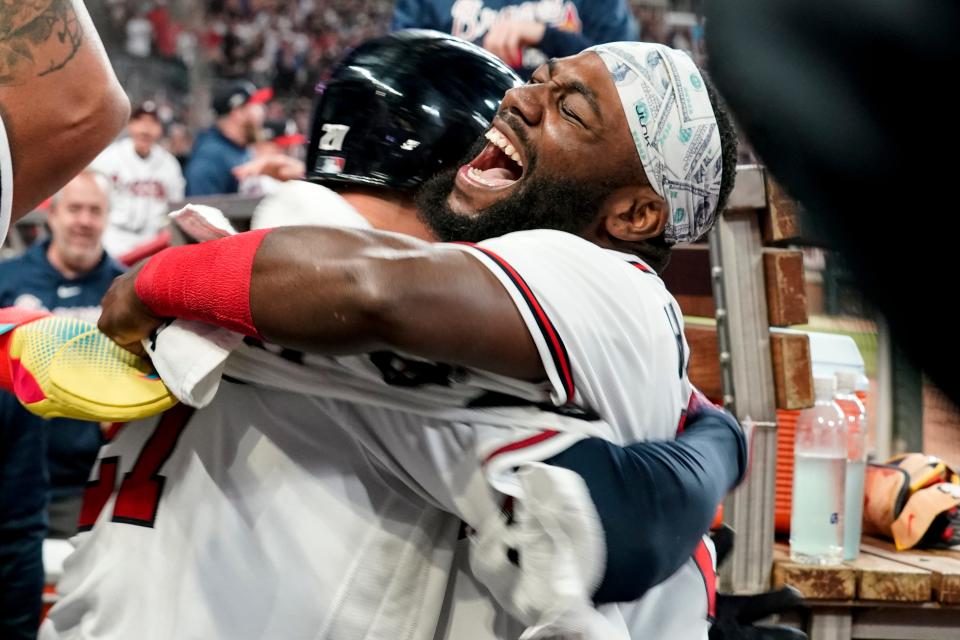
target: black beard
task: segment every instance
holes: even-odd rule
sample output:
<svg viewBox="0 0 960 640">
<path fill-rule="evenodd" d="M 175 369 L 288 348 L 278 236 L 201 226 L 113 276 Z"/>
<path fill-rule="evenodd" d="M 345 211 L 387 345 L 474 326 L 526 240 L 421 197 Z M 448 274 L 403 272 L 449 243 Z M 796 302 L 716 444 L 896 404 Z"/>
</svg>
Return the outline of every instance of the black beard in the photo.
<svg viewBox="0 0 960 640">
<path fill-rule="evenodd" d="M 440 172 L 423 185 L 417 195 L 418 215 L 440 241 L 476 242 L 518 231 L 537 229 L 552 229 L 580 235 L 594 222 L 603 203 L 611 191 L 611 184 L 585 184 L 562 178 L 536 175 L 524 179 L 525 183 L 508 198 L 470 215 L 458 214 L 451 209 L 447 201 L 453 189 L 458 167 Z"/>
</svg>

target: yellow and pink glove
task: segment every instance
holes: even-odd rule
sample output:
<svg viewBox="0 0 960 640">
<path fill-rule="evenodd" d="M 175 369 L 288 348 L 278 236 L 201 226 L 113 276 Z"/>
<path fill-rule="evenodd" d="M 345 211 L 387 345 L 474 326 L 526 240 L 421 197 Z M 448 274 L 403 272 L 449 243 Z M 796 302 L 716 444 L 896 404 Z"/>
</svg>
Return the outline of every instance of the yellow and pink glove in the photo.
<svg viewBox="0 0 960 640">
<path fill-rule="evenodd" d="M 14 308 L 0 309 L 0 387 L 13 393 L 27 410 L 44 418 L 62 417 L 101 422 L 130 421 L 160 413 L 178 402 L 156 374 L 147 360 L 121 348 L 97 329 L 96 325 L 79 319 L 59 317 L 47 313 Z"/>
</svg>

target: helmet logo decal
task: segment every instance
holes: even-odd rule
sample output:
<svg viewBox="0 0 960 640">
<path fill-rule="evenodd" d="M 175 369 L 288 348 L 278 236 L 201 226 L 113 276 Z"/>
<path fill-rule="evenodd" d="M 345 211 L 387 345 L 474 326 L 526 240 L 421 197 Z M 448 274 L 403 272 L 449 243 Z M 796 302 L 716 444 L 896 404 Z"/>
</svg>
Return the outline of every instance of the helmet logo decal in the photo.
<svg viewBox="0 0 960 640">
<path fill-rule="evenodd" d="M 332 124 L 327 123 L 322 126 L 324 134 L 321 138 L 319 144 L 319 149 L 324 150 L 331 150 L 338 151 L 342 150 L 344 139 L 349 131 L 350 127 L 346 125 Z"/>
<path fill-rule="evenodd" d="M 343 172 L 345 165 L 345 159 L 337 156 L 323 156 L 317 159 L 316 171 L 321 174 L 333 175 L 337 175 Z"/>
</svg>

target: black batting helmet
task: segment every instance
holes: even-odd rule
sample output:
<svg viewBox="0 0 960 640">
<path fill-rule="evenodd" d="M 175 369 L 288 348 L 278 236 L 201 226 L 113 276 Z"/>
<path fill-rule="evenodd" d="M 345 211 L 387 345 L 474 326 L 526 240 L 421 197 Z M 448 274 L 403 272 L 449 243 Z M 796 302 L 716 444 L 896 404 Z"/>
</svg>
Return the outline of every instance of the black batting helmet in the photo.
<svg viewBox="0 0 960 640">
<path fill-rule="evenodd" d="M 522 83 L 518 76 L 496 57 L 473 44 L 439 32 L 408 29 L 371 40 L 357 47 L 339 64 L 317 95 L 307 159 L 307 179 L 314 182 L 343 182 L 412 190 L 439 171 L 462 159 L 471 146 L 488 128 L 506 91 Z"/>
</svg>

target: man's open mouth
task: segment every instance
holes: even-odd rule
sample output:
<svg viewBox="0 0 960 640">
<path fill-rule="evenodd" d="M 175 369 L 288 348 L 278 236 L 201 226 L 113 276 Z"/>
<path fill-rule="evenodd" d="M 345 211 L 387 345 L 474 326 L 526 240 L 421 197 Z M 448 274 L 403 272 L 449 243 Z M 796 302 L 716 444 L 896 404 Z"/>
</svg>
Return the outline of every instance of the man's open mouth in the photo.
<svg viewBox="0 0 960 640">
<path fill-rule="evenodd" d="M 503 133 L 496 128 L 491 128 L 485 135 L 488 143 L 477 157 L 461 168 L 461 173 L 466 180 L 474 186 L 489 189 L 501 189 L 511 186 L 523 176 L 524 164 L 521 153 Z"/>
</svg>

